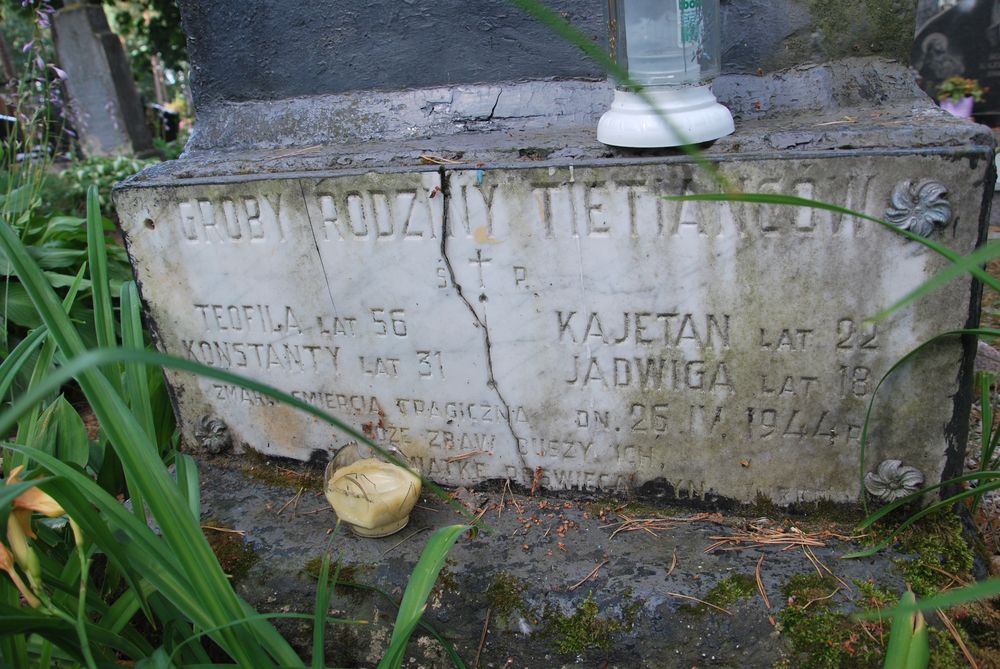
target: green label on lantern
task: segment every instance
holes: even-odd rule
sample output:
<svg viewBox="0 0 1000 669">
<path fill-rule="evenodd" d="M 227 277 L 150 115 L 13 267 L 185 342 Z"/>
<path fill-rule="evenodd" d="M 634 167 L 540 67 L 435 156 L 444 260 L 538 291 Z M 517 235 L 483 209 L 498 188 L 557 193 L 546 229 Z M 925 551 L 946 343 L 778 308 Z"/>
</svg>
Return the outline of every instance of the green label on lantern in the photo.
<svg viewBox="0 0 1000 669">
<path fill-rule="evenodd" d="M 678 0 L 679 7 L 680 21 L 681 43 L 684 44 L 701 43 L 702 39 L 703 27 L 702 4 L 702 0 Z"/>
</svg>

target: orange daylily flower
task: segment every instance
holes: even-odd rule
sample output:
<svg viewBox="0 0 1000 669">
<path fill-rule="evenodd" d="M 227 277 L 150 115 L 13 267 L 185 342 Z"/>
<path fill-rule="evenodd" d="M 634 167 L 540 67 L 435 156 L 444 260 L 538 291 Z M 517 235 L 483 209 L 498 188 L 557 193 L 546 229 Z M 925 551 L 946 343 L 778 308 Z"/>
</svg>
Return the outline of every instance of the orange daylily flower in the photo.
<svg viewBox="0 0 1000 669">
<path fill-rule="evenodd" d="M 31 584 L 36 588 L 40 587 L 41 577 L 41 566 L 37 555 L 28 543 L 28 539 L 36 536 L 31 527 L 31 513 L 37 512 L 49 517 L 57 517 L 65 515 L 65 511 L 53 498 L 36 487 L 31 487 L 15 498 L 11 515 L 7 523 L 7 538 L 10 548 L 0 543 L 0 570 L 6 571 L 25 600 L 34 608 L 40 606 L 40 601 L 24 583 L 14 565 L 15 560 L 26 573 Z M 12 485 L 21 482 L 20 475 L 24 469 L 23 465 L 17 467 L 10 472 L 5 481 L 5 485 Z"/>
<path fill-rule="evenodd" d="M 27 490 L 15 499 L 13 505 L 14 509 L 13 513 L 18 522 L 26 535 L 32 538 L 36 536 L 30 526 L 31 512 L 37 512 L 51 518 L 65 515 L 64 509 L 50 496 L 36 487 Z M 7 486 L 20 482 L 20 475 L 25 466 L 21 465 L 12 470 L 6 481 Z"/>
</svg>

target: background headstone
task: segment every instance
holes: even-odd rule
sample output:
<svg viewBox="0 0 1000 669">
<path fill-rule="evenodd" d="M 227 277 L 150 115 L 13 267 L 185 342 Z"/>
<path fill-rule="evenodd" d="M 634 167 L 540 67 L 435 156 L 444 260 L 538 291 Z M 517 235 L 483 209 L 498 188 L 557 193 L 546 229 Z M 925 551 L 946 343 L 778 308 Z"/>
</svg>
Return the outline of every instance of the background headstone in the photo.
<svg viewBox="0 0 1000 669">
<path fill-rule="evenodd" d="M 977 80 L 981 86 L 987 89 L 983 102 L 975 105 L 976 118 L 994 125 L 1000 115 L 1000 3 L 995 0 L 966 0 L 962 2 L 943 2 L 931 0 L 921 4 L 911 61 L 921 78 L 921 85 L 932 97 L 936 96 L 938 87 L 943 80 L 951 76 L 959 76 Z"/>
<path fill-rule="evenodd" d="M 53 17 L 53 29 L 57 54 L 60 65 L 67 75 L 66 85 L 69 94 L 74 126 L 78 133 L 81 147 L 87 156 L 98 156 L 123 154 L 146 155 L 154 149 L 141 102 L 119 37 L 110 30 L 102 5 L 77 4 L 58 10 Z"/>
</svg>

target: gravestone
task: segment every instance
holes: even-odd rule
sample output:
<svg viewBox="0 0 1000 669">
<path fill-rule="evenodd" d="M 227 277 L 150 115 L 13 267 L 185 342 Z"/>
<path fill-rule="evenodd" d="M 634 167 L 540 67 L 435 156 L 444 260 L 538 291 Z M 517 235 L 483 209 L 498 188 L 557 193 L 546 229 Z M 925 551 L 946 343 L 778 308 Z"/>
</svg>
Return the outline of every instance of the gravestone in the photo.
<svg viewBox="0 0 1000 669">
<path fill-rule="evenodd" d="M 70 98 L 73 126 L 77 129 L 82 150 L 87 156 L 130 155 L 149 155 L 153 150 L 152 140 L 146 121 L 144 112 L 120 38 L 110 30 L 102 5 L 78 4 L 59 9 L 53 16 L 53 29 L 56 49 L 60 65 L 67 75 L 66 84 Z"/>
<path fill-rule="evenodd" d="M 944 2 L 940 0 L 927 0 L 921 3 L 911 61 L 920 74 L 922 87 L 934 97 L 941 82 L 952 75 L 975 79 L 986 90 L 983 101 L 977 104 L 975 110 L 977 117 L 994 125 L 1000 112 L 1000 4 L 994 0 L 975 0 L 971 2 Z"/>
<path fill-rule="evenodd" d="M 198 126 L 183 159 L 148 170 L 116 189 L 116 204 L 159 347 L 169 353 L 266 382 L 343 419 L 385 445 L 397 446 L 435 482 L 469 486 L 496 479 L 549 489 L 637 493 L 701 503 L 857 501 L 860 497 L 861 437 L 877 383 L 900 357 L 937 334 L 975 323 L 979 289 L 964 277 L 877 323 L 867 321 L 948 265 L 934 252 L 870 221 L 838 212 L 735 202 L 679 202 L 664 197 L 716 192 L 724 187 L 822 200 L 882 218 L 962 254 L 974 250 L 982 235 L 994 140 L 986 129 L 948 117 L 923 96 L 903 67 L 864 58 L 766 75 L 729 75 L 716 80 L 715 92 L 737 117 L 738 131 L 705 151 L 718 177 L 676 151 L 625 152 L 596 144 L 593 131 L 613 89 L 577 60 L 549 73 L 574 79 L 543 82 L 547 58 L 514 61 L 495 83 L 481 83 L 483 61 L 442 54 L 440 68 L 391 70 L 380 80 L 346 66 L 279 85 L 265 57 L 259 77 L 238 90 L 223 74 L 219 45 L 196 39 Z M 899 483 L 938 482 L 962 466 L 974 344 L 954 337 L 928 348 L 887 380 L 874 401 L 864 470 L 875 493 Z M 321 461 L 348 441 L 327 425 L 235 385 L 169 374 L 182 430 L 192 448 L 254 450 L 272 456 Z M 472 36 L 516 53 L 518 36 L 556 61 L 564 55 L 510 8 Z M 431 53 L 443 34 L 414 31 L 393 49 L 411 59 Z M 183 2 L 189 31 L 199 34 L 220 6 Z M 411 16 L 409 5 L 370 28 L 381 35 Z M 601 7 L 574 3 L 587 28 L 597 32 Z M 291 21 L 288 15 L 266 14 L 256 29 Z"/>
</svg>

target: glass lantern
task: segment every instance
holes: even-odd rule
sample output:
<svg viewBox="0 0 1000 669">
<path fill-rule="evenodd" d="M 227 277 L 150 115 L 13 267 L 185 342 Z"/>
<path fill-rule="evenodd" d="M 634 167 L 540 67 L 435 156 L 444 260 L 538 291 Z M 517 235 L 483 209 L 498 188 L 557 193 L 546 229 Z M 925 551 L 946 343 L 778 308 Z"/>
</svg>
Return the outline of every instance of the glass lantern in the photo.
<svg viewBox="0 0 1000 669">
<path fill-rule="evenodd" d="M 408 466 L 402 467 L 389 461 L 366 445 L 352 444 L 341 449 L 327 466 L 325 474 L 325 494 L 339 519 L 356 534 L 366 537 L 384 537 L 399 531 L 408 523 L 410 513 L 420 495 L 421 480 L 416 470 L 396 448 L 387 449 L 397 461 Z"/>
<path fill-rule="evenodd" d="M 643 88 L 643 94 L 619 86 L 610 110 L 603 115 L 598 126 L 598 140 L 614 146 L 642 148 L 678 146 L 715 140 L 735 131 L 731 113 L 715 99 L 708 83 L 720 72 L 720 24 L 719 0 L 609 0 L 609 25 L 611 56 L 628 74 L 631 81 Z"/>
</svg>

